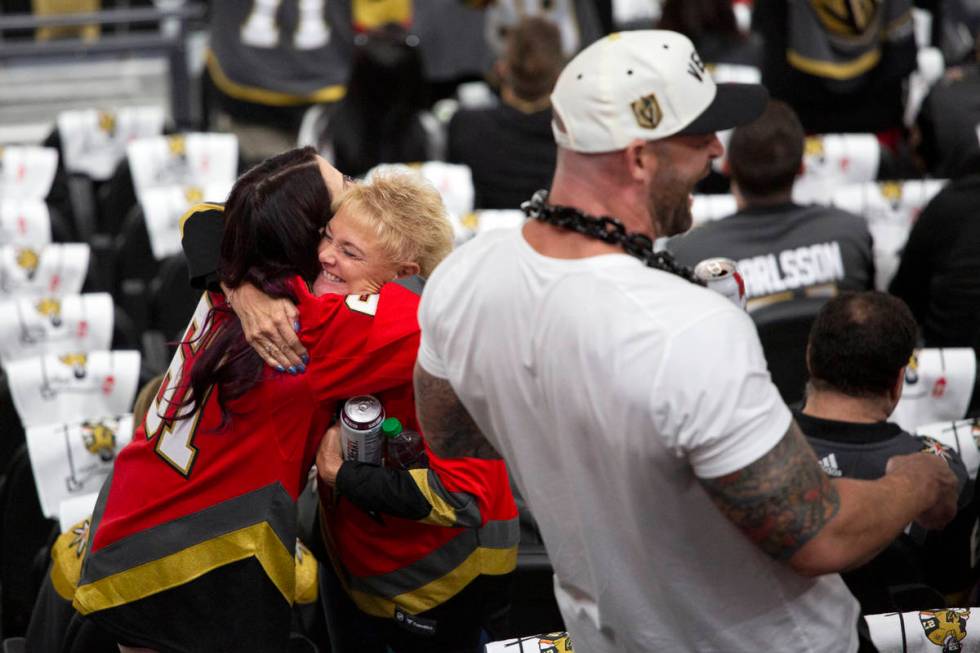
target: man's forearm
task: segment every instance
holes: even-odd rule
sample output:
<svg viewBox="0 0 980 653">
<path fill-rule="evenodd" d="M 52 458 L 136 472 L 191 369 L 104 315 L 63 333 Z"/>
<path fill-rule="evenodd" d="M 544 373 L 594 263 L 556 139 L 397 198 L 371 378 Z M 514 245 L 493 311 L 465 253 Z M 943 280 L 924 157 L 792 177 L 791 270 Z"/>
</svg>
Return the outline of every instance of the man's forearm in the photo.
<svg viewBox="0 0 980 653">
<path fill-rule="evenodd" d="M 810 576 L 849 570 L 865 563 L 886 547 L 910 524 L 937 501 L 937 492 L 920 486 L 915 477 L 900 473 L 887 475 L 875 481 L 866 481 L 851 479 L 835 479 L 833 483 L 840 499 L 839 509 L 817 534 L 789 559 L 790 565 L 800 573 Z"/>
</svg>

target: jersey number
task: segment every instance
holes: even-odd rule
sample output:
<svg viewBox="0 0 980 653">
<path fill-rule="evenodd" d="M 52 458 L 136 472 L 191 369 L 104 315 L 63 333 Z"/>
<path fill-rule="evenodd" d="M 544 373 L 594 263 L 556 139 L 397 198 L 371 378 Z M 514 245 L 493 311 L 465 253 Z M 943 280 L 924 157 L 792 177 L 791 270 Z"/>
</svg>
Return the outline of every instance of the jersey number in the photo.
<svg viewBox="0 0 980 653">
<path fill-rule="evenodd" d="M 294 47 L 299 50 L 309 50 L 321 48 L 327 45 L 330 39 L 330 28 L 325 18 L 326 0 L 296 0 L 299 18 L 297 27 L 292 39 Z M 279 41 L 279 28 L 277 24 L 277 13 L 282 0 L 253 0 L 251 12 L 241 30 L 241 40 L 243 44 L 254 47 L 267 49 L 276 47 Z"/>
<path fill-rule="evenodd" d="M 154 450 L 162 459 L 185 477 L 189 476 L 197 453 L 193 441 L 208 395 L 195 402 L 192 410 L 187 406 L 182 405 L 190 396 L 189 381 L 182 380 L 183 363 L 186 359 L 196 354 L 204 340 L 202 330 L 211 307 L 209 298 L 206 292 L 198 305 L 181 342 L 162 381 L 160 389 L 148 410 L 145 420 L 145 429 L 147 440 L 158 439 Z"/>
</svg>

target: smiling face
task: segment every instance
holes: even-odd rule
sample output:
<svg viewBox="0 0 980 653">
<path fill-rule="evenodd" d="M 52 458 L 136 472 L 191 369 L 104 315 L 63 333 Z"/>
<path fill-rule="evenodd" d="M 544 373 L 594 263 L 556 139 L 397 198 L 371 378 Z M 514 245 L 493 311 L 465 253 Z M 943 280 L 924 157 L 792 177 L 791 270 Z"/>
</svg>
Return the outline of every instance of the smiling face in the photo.
<svg viewBox="0 0 980 653">
<path fill-rule="evenodd" d="M 350 206 L 342 206 L 323 230 L 318 252 L 321 271 L 314 281 L 313 291 L 316 296 L 331 293 L 347 295 L 377 293 L 383 284 L 399 276 L 399 264 L 391 260 L 382 249 L 374 232 L 351 215 Z"/>
<path fill-rule="evenodd" d="M 691 195 L 696 184 L 710 173 L 712 159 L 722 156 L 724 149 L 714 133 L 705 135 L 684 135 L 671 137 L 648 144 L 649 150 L 658 157 L 658 164 L 648 187 L 648 206 L 657 236 L 673 236 L 687 231 L 692 225 L 691 206 Z"/>
</svg>

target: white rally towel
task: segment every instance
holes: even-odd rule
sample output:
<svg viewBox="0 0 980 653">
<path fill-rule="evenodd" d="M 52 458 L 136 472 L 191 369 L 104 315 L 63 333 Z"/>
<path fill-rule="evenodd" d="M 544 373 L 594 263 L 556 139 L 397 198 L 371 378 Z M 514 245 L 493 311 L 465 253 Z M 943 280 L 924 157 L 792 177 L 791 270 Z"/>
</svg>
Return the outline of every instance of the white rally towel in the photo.
<svg viewBox="0 0 980 653">
<path fill-rule="evenodd" d="M 61 296 L 78 294 L 83 286 L 88 269 L 90 253 L 90 246 L 85 243 L 60 243 L 46 245 L 40 248 L 7 246 L 0 247 L 0 298 L 6 298 L 24 296 L 40 298 L 46 296 Z"/>
<path fill-rule="evenodd" d="M 127 144 L 137 139 L 160 135 L 163 131 L 165 116 L 163 108 L 156 106 L 134 106 L 107 111 L 92 109 L 70 110 L 58 114 L 57 123 L 65 167 L 68 172 L 86 175 L 97 182 L 109 179 L 126 153 Z"/>
<path fill-rule="evenodd" d="M 865 217 L 873 239 L 873 254 L 876 271 L 875 288 L 885 290 L 897 270 L 901 255 L 912 227 L 925 205 L 940 191 L 947 181 L 931 179 L 927 180 L 876 182 L 843 186 L 833 193 L 832 203 L 840 208 Z"/>
<path fill-rule="evenodd" d="M 972 348 L 928 348 L 915 351 L 906 369 L 902 398 L 889 419 L 909 432 L 915 432 L 920 425 L 960 419 L 965 416 L 972 393 L 976 376 L 976 354 Z"/>
<path fill-rule="evenodd" d="M 49 193 L 57 171 L 58 153 L 54 148 L 24 145 L 0 146 L 0 198 L 17 199 L 36 199 L 43 200 Z"/>
<path fill-rule="evenodd" d="M 141 204 L 152 250 L 155 259 L 160 260 L 181 252 L 180 220 L 191 207 L 203 201 L 224 203 L 233 185 L 233 181 L 211 183 L 206 186 L 168 186 L 146 189 L 141 196 Z"/>
<path fill-rule="evenodd" d="M 95 352 L 40 356 L 9 362 L 5 367 L 14 404 L 25 428 L 53 423 L 70 422 L 110 415 L 121 415 L 129 412 L 136 394 L 140 367 L 140 353 L 136 351 L 93 351 Z"/>
<path fill-rule="evenodd" d="M 980 615 L 980 610 L 974 613 L 974 608 L 950 608 L 946 609 L 870 615 L 865 617 L 872 640 L 880 653 L 980 653 L 980 636 L 976 635 L 977 625 L 969 622 L 976 615 Z"/>
<path fill-rule="evenodd" d="M 572 653 L 573 649 L 571 639 L 567 632 L 553 632 L 538 635 L 498 641 L 488 643 L 485 648 L 485 653 Z"/>
<path fill-rule="evenodd" d="M 133 419 L 131 414 L 119 416 L 95 418 L 80 422 L 52 424 L 32 427 L 26 430 L 27 445 L 42 510 L 47 518 L 58 518 L 61 504 L 71 498 L 98 492 L 106 476 L 110 473 L 117 454 L 132 439 Z"/>
<path fill-rule="evenodd" d="M 211 184 L 233 184 L 237 177 L 238 151 L 237 137 L 232 134 L 194 132 L 190 133 L 137 139 L 127 146 L 127 155 L 137 198 L 143 203 L 142 194 L 149 189 L 166 186 L 194 186 L 205 187 Z"/>
<path fill-rule="evenodd" d="M 957 451 L 963 461 L 972 480 L 977 478 L 978 468 L 980 468 L 980 418 L 969 419 L 941 422 L 919 426 L 916 430 L 916 434 L 930 437 Z"/>
<path fill-rule="evenodd" d="M 0 198 L 0 246 L 27 247 L 37 249 L 51 243 L 51 222 L 49 209 L 43 199 L 24 199 Z"/>
<path fill-rule="evenodd" d="M 81 351 L 105 350 L 111 346 L 114 316 L 112 298 L 107 292 L 62 297 L 26 298 L 10 299 L 0 302 L 0 360 L 6 361 L 48 354 L 60 354 Z"/>
<path fill-rule="evenodd" d="M 793 199 L 800 203 L 827 203 L 835 189 L 843 184 L 871 182 L 876 178 L 879 166 L 880 146 L 874 134 L 826 134 L 807 137 L 804 152 L 804 171 L 794 184 Z"/>
</svg>

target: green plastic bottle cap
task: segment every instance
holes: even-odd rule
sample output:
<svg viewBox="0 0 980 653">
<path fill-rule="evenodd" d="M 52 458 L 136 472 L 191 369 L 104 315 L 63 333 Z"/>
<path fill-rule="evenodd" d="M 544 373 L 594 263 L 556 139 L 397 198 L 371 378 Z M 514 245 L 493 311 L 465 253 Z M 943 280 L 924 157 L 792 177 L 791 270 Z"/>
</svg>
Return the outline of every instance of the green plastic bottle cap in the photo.
<svg viewBox="0 0 980 653">
<path fill-rule="evenodd" d="M 381 426 L 382 434 L 386 437 L 391 438 L 395 437 L 402 432 L 403 428 L 401 422 L 396 417 L 389 417 L 384 420 Z"/>
</svg>

